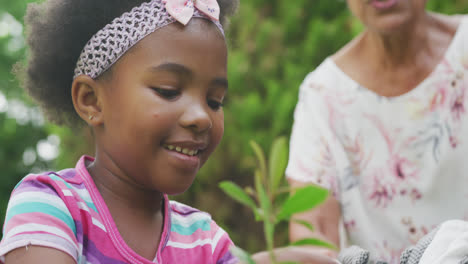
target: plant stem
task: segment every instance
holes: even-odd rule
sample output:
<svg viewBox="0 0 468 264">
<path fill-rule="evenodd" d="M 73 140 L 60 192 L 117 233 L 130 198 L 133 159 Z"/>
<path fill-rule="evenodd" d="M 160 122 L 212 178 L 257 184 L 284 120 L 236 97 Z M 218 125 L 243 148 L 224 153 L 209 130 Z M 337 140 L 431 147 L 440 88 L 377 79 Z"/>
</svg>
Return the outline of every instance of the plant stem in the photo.
<svg viewBox="0 0 468 264">
<path fill-rule="evenodd" d="M 273 237 L 274 231 L 274 223 L 271 219 L 271 216 L 266 216 L 264 222 L 264 227 L 265 237 L 267 245 L 267 249 L 269 253 L 271 262 L 271 263 L 275 264 L 276 262 L 277 264 L 276 257 L 273 250 L 274 248 L 274 235 Z M 270 231 L 268 227 L 272 227 Z"/>
</svg>

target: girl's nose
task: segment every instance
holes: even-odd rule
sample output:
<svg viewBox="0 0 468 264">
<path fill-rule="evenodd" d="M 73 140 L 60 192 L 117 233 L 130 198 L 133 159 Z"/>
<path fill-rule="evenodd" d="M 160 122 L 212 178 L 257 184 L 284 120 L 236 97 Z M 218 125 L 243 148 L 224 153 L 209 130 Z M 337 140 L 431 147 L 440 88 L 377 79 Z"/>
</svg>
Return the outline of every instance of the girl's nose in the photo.
<svg viewBox="0 0 468 264">
<path fill-rule="evenodd" d="M 197 133 L 203 132 L 209 130 L 212 126 L 212 121 L 207 108 L 209 107 L 204 107 L 198 103 L 187 106 L 183 114 L 180 118 L 180 122 L 182 126 L 193 130 Z"/>
</svg>

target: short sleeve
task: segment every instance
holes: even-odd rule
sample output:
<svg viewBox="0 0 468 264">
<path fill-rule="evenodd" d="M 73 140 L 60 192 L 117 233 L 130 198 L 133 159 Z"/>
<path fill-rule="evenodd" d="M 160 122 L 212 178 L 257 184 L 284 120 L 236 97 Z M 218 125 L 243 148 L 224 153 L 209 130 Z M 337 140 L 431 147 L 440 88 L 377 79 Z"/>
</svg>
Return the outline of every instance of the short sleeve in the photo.
<svg viewBox="0 0 468 264">
<path fill-rule="evenodd" d="M 310 73 L 300 87 L 299 98 L 294 114 L 294 122 L 290 142 L 290 148 L 288 165 L 286 171 L 287 178 L 303 182 L 309 182 L 331 190 L 337 196 L 338 192 L 337 183 L 337 174 L 336 163 L 333 151 L 333 133 L 329 123 L 330 115 L 326 102 L 327 100 L 321 91 L 326 88 L 314 82 L 314 76 Z"/>
<path fill-rule="evenodd" d="M 22 180 L 13 191 L 9 201 L 3 228 L 3 237 L 0 243 L 0 254 L 2 261 L 7 253 L 18 248 L 32 245 L 53 248 L 60 250 L 68 254 L 77 260 L 78 252 L 78 243 L 76 237 L 76 228 L 74 220 L 65 203 L 51 184 L 34 175 L 29 175 Z"/>
<path fill-rule="evenodd" d="M 211 226 L 212 224 L 213 235 L 212 239 L 213 243 L 213 251 L 214 263 L 219 264 L 236 264 L 240 261 L 231 253 L 230 249 L 234 244 L 227 233 L 212 220 Z"/>
</svg>

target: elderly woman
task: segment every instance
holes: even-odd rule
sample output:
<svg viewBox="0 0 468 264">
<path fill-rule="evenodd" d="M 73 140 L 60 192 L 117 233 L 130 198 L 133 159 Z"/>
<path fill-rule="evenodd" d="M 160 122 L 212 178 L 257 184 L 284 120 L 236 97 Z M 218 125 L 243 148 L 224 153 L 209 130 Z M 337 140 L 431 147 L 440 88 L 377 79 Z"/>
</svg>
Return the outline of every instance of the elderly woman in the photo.
<svg viewBox="0 0 468 264">
<path fill-rule="evenodd" d="M 290 239 L 295 240 L 313 236 L 325 239 L 337 245 L 352 244 L 369 250 L 374 257 L 392 263 L 398 263 L 401 252 L 446 219 L 468 219 L 468 108 L 468 16 L 448 16 L 425 11 L 426 0 L 347 0 L 351 12 L 366 26 L 362 33 L 308 75 L 301 86 L 291 139 L 289 164 L 286 173 L 292 186 L 298 186 L 312 183 L 328 188 L 333 195 L 320 207 L 294 217 L 311 222 L 315 227 L 314 233 L 292 220 L 290 227 Z M 325 252 L 332 256 L 337 253 Z M 344 232 L 339 232 L 342 225 Z"/>
</svg>

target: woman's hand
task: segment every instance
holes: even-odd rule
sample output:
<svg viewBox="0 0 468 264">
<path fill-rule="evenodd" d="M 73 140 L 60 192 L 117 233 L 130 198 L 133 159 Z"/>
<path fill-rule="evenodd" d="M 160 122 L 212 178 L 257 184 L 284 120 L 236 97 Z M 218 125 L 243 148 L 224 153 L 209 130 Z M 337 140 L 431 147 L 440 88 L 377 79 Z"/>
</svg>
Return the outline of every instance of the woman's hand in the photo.
<svg viewBox="0 0 468 264">
<path fill-rule="evenodd" d="M 303 264 L 337 264 L 340 263 L 336 260 L 337 254 L 336 252 L 328 249 L 319 249 L 315 248 L 294 246 L 289 246 L 291 247 L 278 248 L 274 250 L 274 253 L 278 262 L 286 261 L 295 262 Z M 257 264 L 271 264 L 269 253 L 264 251 L 254 254 L 252 257 Z"/>
</svg>

